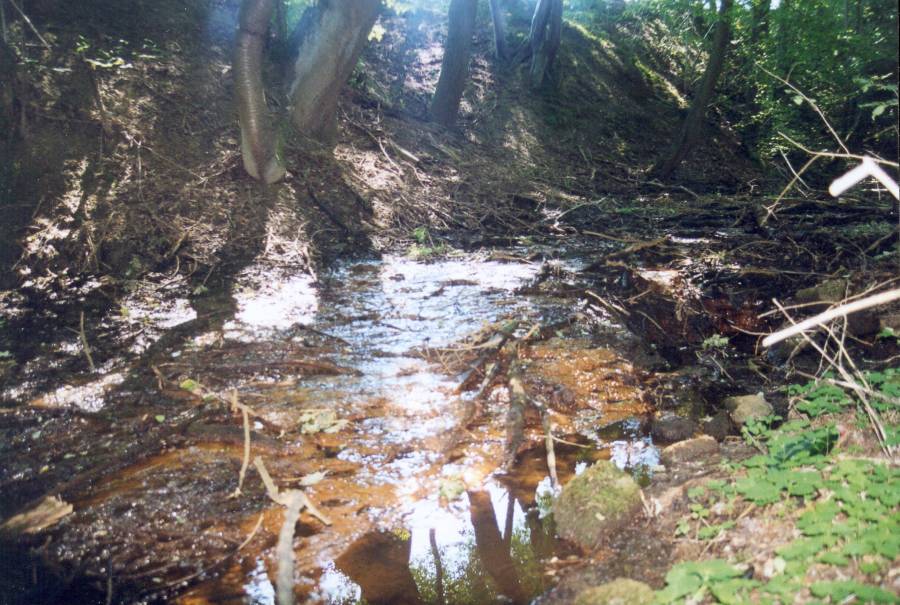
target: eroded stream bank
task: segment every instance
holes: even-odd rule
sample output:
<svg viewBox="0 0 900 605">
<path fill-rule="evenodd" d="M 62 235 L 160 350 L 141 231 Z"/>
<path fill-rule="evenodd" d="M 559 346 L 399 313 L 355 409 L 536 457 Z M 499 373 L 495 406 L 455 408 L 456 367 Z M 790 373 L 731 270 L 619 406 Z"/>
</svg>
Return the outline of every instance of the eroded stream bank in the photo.
<svg viewBox="0 0 900 605">
<path fill-rule="evenodd" d="M 674 442 L 703 430 L 729 432 L 701 422 L 724 394 L 756 391 L 761 371 L 724 346 L 699 346 L 710 334 L 730 333 L 733 347 L 747 348 L 754 338 L 739 334 L 759 327 L 754 273 L 732 271 L 724 260 L 742 231 L 703 227 L 670 235 L 625 240 L 620 237 L 525 238 L 519 245 L 419 258 L 401 255 L 345 263 L 316 281 L 285 268 L 251 263 L 225 293 L 193 298 L 176 289 L 135 287 L 117 315 L 104 317 L 91 334 L 117 332 L 133 354 L 107 357 L 96 371 L 55 389 L 40 382 L 42 370 L 82 358 L 78 334 L 67 335 L 22 366 L 3 396 L 17 403 L 0 415 L 4 464 L 0 478 L 4 519 L 48 495 L 59 495 L 74 511 L 31 536 L 21 536 L 3 552 L 10 571 L 1 588 L 10 603 L 178 601 L 184 603 L 273 603 L 276 543 L 284 508 L 270 502 L 252 464 L 239 497 L 234 497 L 245 443 L 241 415 L 228 409 L 233 398 L 252 409 L 250 442 L 280 488 L 302 488 L 332 525 L 304 512 L 295 530 L 295 595 L 314 603 L 421 602 L 483 603 L 505 596 L 522 603 L 545 593 L 577 566 L 600 578 L 626 574 L 659 586 L 668 564 L 670 536 L 641 517 L 590 559 L 555 538 L 545 427 L 552 427 L 557 478 L 561 484 L 596 460 L 609 459 L 657 492 L 685 479 L 660 465 L 658 436 Z M 518 376 L 528 401 L 514 414 L 515 400 L 512 376 Z M 772 290 L 795 278 L 783 272 L 767 284 Z"/>
</svg>

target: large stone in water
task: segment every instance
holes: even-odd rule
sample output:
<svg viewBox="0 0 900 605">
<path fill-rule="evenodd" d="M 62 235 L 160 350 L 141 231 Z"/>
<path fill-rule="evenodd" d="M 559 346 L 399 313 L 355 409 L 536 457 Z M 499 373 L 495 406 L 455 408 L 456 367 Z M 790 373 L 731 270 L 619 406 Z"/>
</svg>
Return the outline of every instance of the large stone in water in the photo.
<svg viewBox="0 0 900 605">
<path fill-rule="evenodd" d="M 647 585 L 642 582 L 623 578 L 618 578 L 613 581 L 599 586 L 587 589 L 578 594 L 573 605 L 650 605 L 654 603 L 654 591 Z"/>
<path fill-rule="evenodd" d="M 701 462 L 718 453 L 719 449 L 718 442 L 712 437 L 705 435 L 700 437 L 683 441 L 669 446 L 662 450 L 660 457 L 663 464 L 670 466 L 693 462 Z"/>
<path fill-rule="evenodd" d="M 725 409 L 728 410 L 732 420 L 736 426 L 741 427 L 750 420 L 763 418 L 772 414 L 774 410 L 761 394 L 748 395 L 729 397 L 725 398 L 723 402 Z"/>
<path fill-rule="evenodd" d="M 628 519 L 641 502 L 640 488 L 631 476 L 623 472 L 609 461 L 599 461 L 569 482 L 554 504 L 553 511 L 559 536 L 589 550 L 598 546 L 606 536 Z"/>
</svg>

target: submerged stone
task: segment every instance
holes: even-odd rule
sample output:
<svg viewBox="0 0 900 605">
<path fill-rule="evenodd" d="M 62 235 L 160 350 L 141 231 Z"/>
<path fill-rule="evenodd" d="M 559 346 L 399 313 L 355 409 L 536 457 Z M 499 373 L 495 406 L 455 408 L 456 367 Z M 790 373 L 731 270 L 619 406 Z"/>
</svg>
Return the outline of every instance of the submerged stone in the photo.
<svg viewBox="0 0 900 605">
<path fill-rule="evenodd" d="M 624 578 L 618 578 L 611 582 L 595 587 L 587 589 L 578 594 L 574 601 L 575 605 L 651 605 L 654 601 L 654 591 L 647 585 L 642 582 Z"/>
<path fill-rule="evenodd" d="M 773 407 L 766 401 L 762 394 L 758 394 L 729 397 L 725 398 L 723 402 L 725 408 L 729 413 L 734 424 L 740 427 L 747 423 L 749 420 L 762 418 L 771 415 L 774 411 Z"/>
<path fill-rule="evenodd" d="M 599 461 L 568 483 L 554 504 L 553 511 L 559 536 L 586 549 L 592 549 L 601 543 L 602 539 L 623 523 L 640 503 L 640 488 L 631 476 L 618 469 L 613 463 L 606 461 Z"/>
<path fill-rule="evenodd" d="M 656 440 L 667 443 L 671 443 L 688 439 L 692 437 L 697 427 L 696 423 L 689 419 L 670 414 L 657 419 L 653 423 L 651 429 L 651 435 Z"/>
<path fill-rule="evenodd" d="M 703 432 L 721 442 L 732 432 L 732 422 L 727 412 L 723 410 L 721 410 L 703 424 Z"/>
<path fill-rule="evenodd" d="M 707 458 L 718 453 L 719 449 L 718 442 L 713 438 L 707 435 L 683 441 L 669 446 L 663 449 L 660 455 L 661 461 L 668 466 L 692 462 L 702 462 Z"/>
</svg>

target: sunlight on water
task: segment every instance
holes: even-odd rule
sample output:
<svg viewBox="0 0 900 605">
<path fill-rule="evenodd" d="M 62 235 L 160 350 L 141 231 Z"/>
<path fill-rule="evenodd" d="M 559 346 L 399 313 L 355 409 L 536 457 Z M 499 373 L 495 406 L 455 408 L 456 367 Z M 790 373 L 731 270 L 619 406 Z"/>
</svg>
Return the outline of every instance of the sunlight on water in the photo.
<svg viewBox="0 0 900 605">
<path fill-rule="evenodd" d="M 305 274 L 284 276 L 265 276 L 266 281 L 254 284 L 260 277 L 244 274 L 239 279 L 234 294 L 238 309 L 232 322 L 225 324 L 226 330 L 244 329 L 248 331 L 283 330 L 297 324 L 309 324 L 314 320 L 318 305 L 318 296 L 311 277 Z"/>
<path fill-rule="evenodd" d="M 256 566 L 253 571 L 249 574 L 247 583 L 243 586 L 248 600 L 253 605 L 275 605 L 275 590 L 268 576 L 264 561 L 261 558 L 256 560 Z"/>
<path fill-rule="evenodd" d="M 97 380 L 84 385 L 66 385 L 31 402 L 32 406 L 39 407 L 62 408 L 76 408 L 86 412 L 96 412 L 102 409 L 105 404 L 104 396 L 109 389 L 122 383 L 126 376 L 122 373 L 111 373 Z"/>
</svg>

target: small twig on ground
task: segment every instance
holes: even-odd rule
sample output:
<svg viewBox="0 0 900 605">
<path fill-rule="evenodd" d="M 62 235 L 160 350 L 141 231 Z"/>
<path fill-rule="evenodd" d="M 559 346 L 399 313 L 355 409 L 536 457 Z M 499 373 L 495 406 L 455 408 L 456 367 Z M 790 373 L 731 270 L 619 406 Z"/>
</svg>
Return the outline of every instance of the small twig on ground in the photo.
<svg viewBox="0 0 900 605">
<path fill-rule="evenodd" d="M 9 0 L 10 5 L 13 6 L 23 19 L 32 31 L 37 37 L 45 48 L 51 49 L 51 45 L 47 42 L 33 24 L 28 16 L 24 12 L 16 3 L 14 0 Z M 4 32 L 4 40 L 5 38 L 5 30 Z"/>
<path fill-rule="evenodd" d="M 653 240 L 643 241 L 639 241 L 619 251 L 610 254 L 605 257 L 606 262 L 607 261 L 651 248 L 658 246 L 664 243 L 668 240 L 668 236 L 664 236 Z"/>
<path fill-rule="evenodd" d="M 84 312 L 82 311 L 80 315 L 79 332 L 79 337 L 81 341 L 83 349 L 83 352 L 88 362 L 91 372 L 95 372 L 96 368 L 92 356 L 90 347 L 86 335 L 84 324 Z"/>
<path fill-rule="evenodd" d="M 240 496 L 243 482 L 249 465 L 250 453 L 250 437 L 249 410 L 247 406 L 239 403 L 236 389 L 232 389 L 231 400 L 232 412 L 241 411 L 243 419 L 244 437 L 244 445 L 242 465 L 239 474 L 239 481 L 237 486 L 229 498 L 236 498 Z"/>
</svg>

